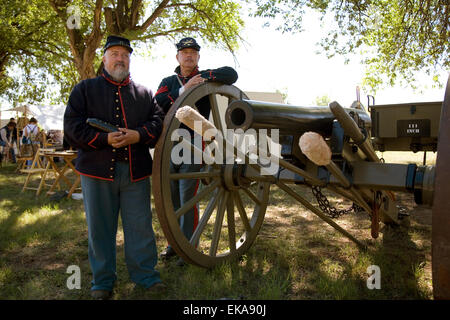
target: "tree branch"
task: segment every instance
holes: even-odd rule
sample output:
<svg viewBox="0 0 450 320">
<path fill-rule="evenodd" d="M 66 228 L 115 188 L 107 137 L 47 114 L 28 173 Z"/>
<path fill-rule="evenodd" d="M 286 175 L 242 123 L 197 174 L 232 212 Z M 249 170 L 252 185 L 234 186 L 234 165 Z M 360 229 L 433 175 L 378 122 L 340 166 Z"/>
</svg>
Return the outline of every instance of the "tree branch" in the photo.
<svg viewBox="0 0 450 320">
<path fill-rule="evenodd" d="M 194 31 L 198 31 L 201 29 L 198 27 L 181 27 L 179 28 L 178 28 L 166 31 L 155 33 L 138 37 L 136 40 L 146 40 L 154 38 L 161 36 L 167 36 L 174 33 L 177 33 L 185 31 L 191 31 L 196 32 Z"/>
<path fill-rule="evenodd" d="M 141 8 L 142 4 L 142 0 L 133 0 L 131 6 L 131 11 L 130 24 L 133 29 L 136 25 L 137 25 L 139 17 L 139 9 Z"/>
<path fill-rule="evenodd" d="M 144 31 L 148 29 L 148 28 L 161 14 L 165 8 L 166 8 L 169 1 L 170 0 L 163 0 L 149 17 L 143 24 L 143 25 L 137 28 L 137 30 L 144 32 Z"/>
</svg>

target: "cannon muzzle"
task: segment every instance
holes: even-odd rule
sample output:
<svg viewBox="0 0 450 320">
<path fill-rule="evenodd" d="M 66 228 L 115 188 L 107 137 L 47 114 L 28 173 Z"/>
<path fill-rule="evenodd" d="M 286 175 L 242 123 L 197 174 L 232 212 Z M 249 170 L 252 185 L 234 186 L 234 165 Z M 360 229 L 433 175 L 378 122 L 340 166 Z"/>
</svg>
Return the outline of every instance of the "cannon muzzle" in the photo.
<svg viewBox="0 0 450 320">
<path fill-rule="evenodd" d="M 251 100 L 236 100 L 231 103 L 226 110 L 225 119 L 228 129 L 241 129 L 245 131 L 250 128 L 257 129 L 280 129 L 280 134 L 291 135 L 298 135 L 308 131 L 312 131 L 317 132 L 326 137 L 330 137 L 332 130 L 332 125 L 335 117 L 328 106 L 315 106 L 309 107 L 257 101 Z M 370 116 L 364 111 L 359 109 L 347 108 L 347 112 L 353 111 L 358 114 L 359 118 L 364 121 L 366 127 L 370 127 L 371 123 Z"/>
</svg>

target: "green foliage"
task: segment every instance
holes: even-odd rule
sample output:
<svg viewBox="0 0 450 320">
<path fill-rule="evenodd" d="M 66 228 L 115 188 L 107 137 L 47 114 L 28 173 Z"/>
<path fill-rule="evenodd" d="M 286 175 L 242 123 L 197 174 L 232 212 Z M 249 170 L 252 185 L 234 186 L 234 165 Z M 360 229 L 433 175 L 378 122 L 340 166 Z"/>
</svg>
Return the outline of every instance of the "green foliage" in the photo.
<svg viewBox="0 0 450 320">
<path fill-rule="evenodd" d="M 288 103 L 288 95 L 287 88 L 283 88 L 282 90 L 276 89 L 276 91 L 274 92 L 281 94 L 283 103 Z"/>
<path fill-rule="evenodd" d="M 68 44 L 64 42 L 64 28 L 60 26 L 56 16 L 49 8 L 47 1 L 41 0 L 28 1 L 4 0 L 0 9 L 0 96 L 4 97 L 10 101 L 17 103 L 27 100 L 39 100 L 50 97 L 51 92 L 47 90 L 49 87 L 60 86 L 64 89 L 64 83 L 57 80 L 67 71 L 65 67 L 70 60 L 68 54 Z"/>
<path fill-rule="evenodd" d="M 324 53 L 329 57 L 336 55 L 344 55 L 348 57 L 352 54 L 363 54 L 363 62 L 367 67 L 363 85 L 370 87 L 375 90 L 385 84 L 393 85 L 398 82 L 406 82 L 414 88 L 417 72 L 424 72 L 429 75 L 431 79 L 437 82 L 439 72 L 450 69 L 450 47 L 449 43 L 450 33 L 450 6 L 447 0 L 413 0 L 409 1 L 397 0 L 350 0 L 345 1 L 335 0 L 256 0 L 257 11 L 252 15 L 269 18 L 282 17 L 284 24 L 277 27 L 284 32 L 297 32 L 302 30 L 302 20 L 306 7 L 320 13 L 322 22 L 330 25 L 328 35 L 321 40 L 320 45 Z M 330 16 L 334 17 L 334 22 L 330 20 Z"/>
<path fill-rule="evenodd" d="M 328 106 L 328 105 L 331 101 L 331 100 L 328 95 L 324 95 L 322 96 L 318 96 L 313 103 L 317 106 Z"/>
<path fill-rule="evenodd" d="M 183 1 L 175 0 L 171 1 L 91 0 L 87 1 L 77 0 L 73 1 L 63 0 L 32 0 L 28 1 L 7 0 L 0 10 L 0 96 L 14 103 L 40 101 L 48 98 L 54 103 L 65 102 L 72 88 L 79 80 L 94 77 L 101 69 L 102 47 L 108 35 L 113 34 L 125 36 L 132 40 L 134 46 L 144 43 L 149 50 L 157 38 L 164 37 L 173 40 L 185 35 L 197 36 L 214 45 L 225 49 L 233 53 L 237 49 L 240 40 L 239 33 L 244 23 L 239 14 L 240 5 L 235 1 L 229 0 L 219 1 L 207 0 Z"/>
<path fill-rule="evenodd" d="M 171 1 L 160 16 L 148 29 L 141 33 L 134 35 L 133 29 L 128 32 L 127 35 L 138 40 L 154 40 L 158 37 L 164 36 L 174 40 L 182 36 L 196 36 L 200 37 L 204 40 L 233 53 L 238 48 L 239 32 L 244 24 L 242 19 L 239 14 L 240 6 L 234 1 L 222 1 L 198 0 L 189 2 L 181 1 Z"/>
</svg>

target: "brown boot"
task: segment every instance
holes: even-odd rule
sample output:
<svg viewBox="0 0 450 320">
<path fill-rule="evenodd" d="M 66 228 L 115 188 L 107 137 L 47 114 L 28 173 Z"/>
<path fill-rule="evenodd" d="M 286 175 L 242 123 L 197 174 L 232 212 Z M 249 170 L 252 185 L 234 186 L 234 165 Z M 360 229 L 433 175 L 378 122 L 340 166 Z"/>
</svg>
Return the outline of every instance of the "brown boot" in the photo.
<svg viewBox="0 0 450 320">
<path fill-rule="evenodd" d="M 112 295 L 112 291 L 102 290 L 92 290 L 91 293 L 91 297 L 96 300 L 106 300 L 110 299 Z"/>
</svg>

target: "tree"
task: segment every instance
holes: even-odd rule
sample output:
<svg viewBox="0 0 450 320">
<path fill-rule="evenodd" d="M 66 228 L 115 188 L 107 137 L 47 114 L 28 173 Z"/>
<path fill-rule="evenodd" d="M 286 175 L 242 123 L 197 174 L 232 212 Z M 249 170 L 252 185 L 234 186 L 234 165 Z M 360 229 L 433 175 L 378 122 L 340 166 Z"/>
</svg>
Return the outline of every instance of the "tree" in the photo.
<svg viewBox="0 0 450 320">
<path fill-rule="evenodd" d="M 50 11 L 46 0 L 25 1 L 11 0 L 4 0 L 0 9 L 0 96 L 12 101 L 21 102 L 29 98 L 40 100 L 45 96 L 45 92 L 50 83 L 55 86 L 57 78 L 51 77 L 45 70 L 52 68 L 56 65 L 60 66 L 58 71 L 62 72 L 68 63 L 67 54 L 68 46 L 62 41 L 54 40 L 64 38 L 64 30 L 60 27 L 55 15 Z"/>
<path fill-rule="evenodd" d="M 186 2 L 165 0 L 161 1 L 123 0 L 102 1 L 104 0 L 86 1 L 49 0 L 50 5 L 57 14 L 66 30 L 75 67 L 81 79 L 94 77 L 101 69 L 99 55 L 97 51 L 104 37 L 108 34 L 122 35 L 132 40 L 142 41 L 151 44 L 159 37 L 174 37 L 181 34 L 197 34 L 206 40 L 215 44 L 225 46 L 231 53 L 236 49 L 238 42 L 238 33 L 243 24 L 238 13 L 239 6 L 232 1 L 225 1 L 199 0 Z M 70 27 L 70 21 L 78 16 L 80 22 L 78 26 Z"/>
<path fill-rule="evenodd" d="M 447 0 L 271 0 L 256 0 L 257 9 L 253 16 L 265 17 L 271 19 L 279 16 L 283 18 L 284 24 L 277 27 L 284 32 L 297 32 L 302 30 L 302 18 L 307 8 L 320 12 L 322 22 L 332 15 L 336 24 L 321 41 L 320 45 L 328 57 L 332 57 L 337 54 L 348 56 L 354 53 L 362 53 L 364 57 L 362 62 L 367 66 L 364 84 L 376 89 L 384 83 L 393 85 L 397 82 L 405 81 L 414 87 L 415 76 L 418 71 L 424 72 L 437 81 L 440 70 L 448 70 L 450 66 L 450 4 Z"/>
<path fill-rule="evenodd" d="M 15 100 L 40 100 L 49 87 L 57 85 L 57 94 L 60 101 L 65 101 L 72 87 L 80 80 L 94 77 L 102 71 L 101 53 L 101 47 L 107 35 L 112 34 L 124 36 L 133 41 L 134 45 L 144 44 L 150 47 L 161 37 L 172 39 L 186 35 L 198 36 L 215 46 L 222 47 L 234 54 L 240 40 L 239 33 L 244 24 L 239 14 L 239 5 L 234 1 L 195 0 L 191 1 L 173 0 L 155 0 L 151 1 L 135 0 L 30 0 L 23 3 L 12 0 L 5 0 L 9 4 L 0 8 L 3 29 L 8 30 L 16 30 L 18 34 L 17 40 L 7 31 L 7 37 L 0 47 L 0 97 L 8 94 L 1 90 L 1 86 L 8 87 L 9 97 Z M 3 64 L 3 47 L 9 48 L 13 42 L 17 44 L 17 49 L 7 49 L 7 57 Z M 26 34 L 30 35 L 35 45 L 31 47 L 24 39 Z M 16 16 L 26 21 L 19 29 L 16 25 Z M 3 18 L 14 17 L 7 20 L 3 24 Z M 17 76 L 7 76 L 15 72 Z"/>
<path fill-rule="evenodd" d="M 322 96 L 317 96 L 314 102 L 313 103 L 317 106 L 328 106 L 331 101 L 331 100 L 327 94 L 326 94 Z"/>
</svg>

